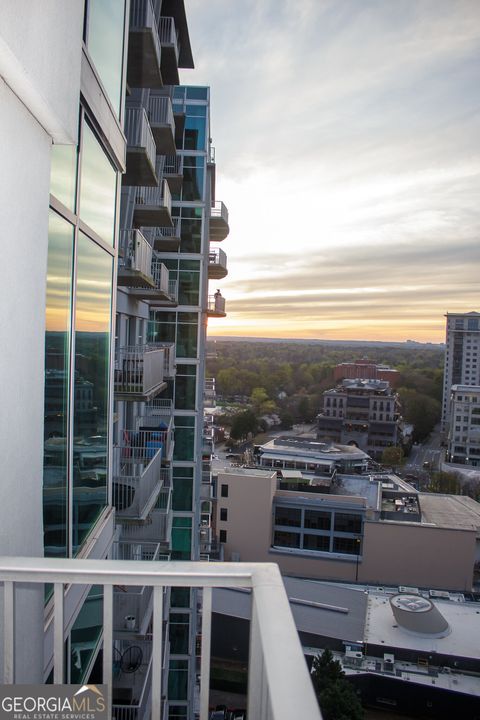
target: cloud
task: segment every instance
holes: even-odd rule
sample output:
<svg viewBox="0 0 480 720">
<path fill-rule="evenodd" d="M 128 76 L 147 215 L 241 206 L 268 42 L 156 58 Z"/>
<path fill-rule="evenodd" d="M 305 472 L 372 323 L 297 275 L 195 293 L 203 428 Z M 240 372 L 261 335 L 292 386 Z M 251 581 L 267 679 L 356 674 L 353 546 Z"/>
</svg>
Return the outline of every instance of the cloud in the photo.
<svg viewBox="0 0 480 720">
<path fill-rule="evenodd" d="M 230 275 L 222 283 L 229 316 L 223 323 L 224 333 L 254 326 L 259 335 L 273 329 L 277 334 L 293 332 L 295 327 L 308 338 L 319 331 L 319 317 L 332 324 L 328 332 L 367 334 L 389 331 L 395 339 L 415 326 L 418 338 L 426 339 L 443 333 L 443 311 L 478 309 L 480 157 L 478 142 L 480 91 L 478 84 L 480 4 L 475 0 L 289 0 L 209 0 L 187 0 L 197 70 L 188 82 L 212 84 L 212 131 L 217 152 L 217 196 L 229 206 L 231 234 L 222 246 L 227 252 Z"/>
</svg>

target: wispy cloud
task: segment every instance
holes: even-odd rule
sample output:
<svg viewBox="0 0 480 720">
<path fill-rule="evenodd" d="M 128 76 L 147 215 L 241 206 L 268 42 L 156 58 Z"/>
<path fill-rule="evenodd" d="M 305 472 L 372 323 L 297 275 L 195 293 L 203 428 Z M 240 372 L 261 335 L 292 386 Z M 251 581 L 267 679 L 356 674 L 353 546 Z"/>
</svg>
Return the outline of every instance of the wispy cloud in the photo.
<svg viewBox="0 0 480 720">
<path fill-rule="evenodd" d="M 229 206 L 232 232 L 224 247 L 229 257 L 230 276 L 222 283 L 230 317 L 215 326 L 214 332 L 236 333 L 254 324 L 258 334 L 294 334 L 307 336 L 348 334 L 362 338 L 372 335 L 442 339 L 445 311 L 478 309 L 480 154 L 478 139 L 480 92 L 478 83 L 480 6 L 477 0 L 282 0 L 187 0 L 197 70 L 183 81 L 212 85 L 212 130 L 217 148 L 217 193 Z"/>
</svg>

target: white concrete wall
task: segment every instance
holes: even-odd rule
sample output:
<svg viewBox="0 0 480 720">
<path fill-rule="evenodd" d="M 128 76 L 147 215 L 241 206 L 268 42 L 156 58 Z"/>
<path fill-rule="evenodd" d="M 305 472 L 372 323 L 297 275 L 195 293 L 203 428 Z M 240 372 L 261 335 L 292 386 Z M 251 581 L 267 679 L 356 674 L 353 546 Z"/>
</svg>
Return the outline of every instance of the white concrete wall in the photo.
<svg viewBox="0 0 480 720">
<path fill-rule="evenodd" d="M 77 134 L 84 1 L 80 0 L 1 0 L 0 5 L 0 75 L 20 99 L 55 142 L 68 143 L 76 142 Z"/>
<path fill-rule="evenodd" d="M 48 215 L 51 142 L 76 142 L 78 119 L 83 11 L 82 0 L 44 0 L 40 2 L 25 0 L 1 0 L 0 5 L 0 243 L 1 252 L 0 275 L 0 456 L 2 460 L 0 486 L 0 555 L 43 556 L 43 516 L 42 499 L 43 465 L 45 296 L 48 241 Z M 42 682 L 43 654 L 43 589 L 24 588 L 16 593 L 16 682 Z M 3 664 L 0 641 L 0 669 Z"/>
</svg>

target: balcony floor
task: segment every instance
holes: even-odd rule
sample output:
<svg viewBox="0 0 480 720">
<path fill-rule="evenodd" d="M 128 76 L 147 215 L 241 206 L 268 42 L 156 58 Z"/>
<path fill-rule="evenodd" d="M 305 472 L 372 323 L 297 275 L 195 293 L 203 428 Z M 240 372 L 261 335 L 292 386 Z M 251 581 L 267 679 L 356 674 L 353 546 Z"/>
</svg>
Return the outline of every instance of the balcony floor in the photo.
<svg viewBox="0 0 480 720">
<path fill-rule="evenodd" d="M 163 82 L 161 69 L 159 63 L 153 34 L 154 30 L 147 27 L 140 29 L 130 29 L 129 35 L 127 73 L 127 83 L 132 87 L 140 87 L 159 88 L 163 87 Z"/>
<path fill-rule="evenodd" d="M 155 169 L 148 156 L 145 148 L 127 146 L 126 163 L 126 172 L 122 177 L 122 184 L 126 186 L 146 186 L 150 187 L 158 185 L 158 178 L 156 174 Z"/>
</svg>

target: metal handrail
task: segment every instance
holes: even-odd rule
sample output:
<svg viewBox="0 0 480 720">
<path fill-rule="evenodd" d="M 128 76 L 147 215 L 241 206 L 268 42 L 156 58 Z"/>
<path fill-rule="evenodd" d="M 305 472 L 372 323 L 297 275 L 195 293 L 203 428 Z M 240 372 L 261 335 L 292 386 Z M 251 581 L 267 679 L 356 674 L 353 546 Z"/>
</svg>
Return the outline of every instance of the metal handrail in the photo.
<svg viewBox="0 0 480 720">
<path fill-rule="evenodd" d="M 164 175 L 181 175 L 183 172 L 183 155 L 174 155 L 172 156 L 165 156 L 165 160 L 163 170 Z"/>
<path fill-rule="evenodd" d="M 125 131 L 127 142 L 129 147 L 144 147 L 148 157 L 152 164 L 152 167 L 155 167 L 156 152 L 156 146 L 146 111 L 143 107 L 133 107 L 127 106 L 125 109 Z"/>
<path fill-rule="evenodd" d="M 226 269 L 227 263 L 227 256 L 225 252 L 220 248 L 210 248 L 209 253 L 209 265 L 219 266 Z"/>
<path fill-rule="evenodd" d="M 103 680 L 108 686 L 108 708 L 111 704 L 113 645 L 113 585 L 153 586 L 152 665 L 149 689 L 152 705 L 152 717 L 160 718 L 162 693 L 163 623 L 163 588 L 167 586 L 203 588 L 202 632 L 202 648 L 200 672 L 200 719 L 208 720 L 211 628 L 212 614 L 212 588 L 246 588 L 252 591 L 252 616 L 250 626 L 248 696 L 247 717 L 270 717 L 274 720 L 289 720 L 299 716 L 313 720 L 320 720 L 321 716 L 278 565 L 266 563 L 203 563 L 176 561 L 163 563 L 53 558 L 1 557 L 0 562 L 0 582 L 4 583 L 3 614 L 4 684 L 15 683 L 15 611 L 21 613 L 21 605 L 15 606 L 16 583 L 54 583 L 54 684 L 63 682 L 65 646 L 63 620 L 64 587 L 68 584 L 84 586 L 103 585 Z"/>
<path fill-rule="evenodd" d="M 213 295 L 208 297 L 208 303 L 207 307 L 208 311 L 212 312 L 221 313 L 225 313 L 225 299 L 223 296 Z"/>
<path fill-rule="evenodd" d="M 119 256 L 119 266 L 142 273 L 147 276 L 151 275 L 152 253 L 152 247 L 148 242 L 139 229 L 133 230 L 121 230 L 119 238 L 119 246 L 122 256 Z"/>
<path fill-rule="evenodd" d="M 176 57 L 177 63 L 179 58 L 179 46 L 177 34 L 174 19 L 173 17 L 160 17 L 159 30 L 159 34 L 161 45 L 173 45 Z"/>
<path fill-rule="evenodd" d="M 115 357 L 114 388 L 116 393 L 147 394 L 163 383 L 164 348 L 153 348 L 147 345 L 139 345 L 137 346 L 125 346 L 116 348 Z"/>
<path fill-rule="evenodd" d="M 214 205 L 211 208 L 210 213 L 210 217 L 215 219 L 220 218 L 224 220 L 228 226 L 228 209 L 222 201 L 216 201 Z"/>
<path fill-rule="evenodd" d="M 171 215 L 171 193 L 166 180 L 163 178 L 158 186 L 151 187 L 139 186 L 135 188 L 135 201 L 138 205 L 142 205 L 160 207 L 165 207 Z"/>
<path fill-rule="evenodd" d="M 150 95 L 148 109 L 148 118 L 152 126 L 153 125 L 168 125 L 174 129 L 175 123 L 171 100 L 169 96 L 154 95 Z"/>
<path fill-rule="evenodd" d="M 151 30 L 158 63 L 160 66 L 161 52 L 161 48 L 159 34 L 154 11 L 151 0 L 131 0 L 130 5 L 130 20 L 129 31 L 143 31 L 146 27 Z"/>
</svg>

